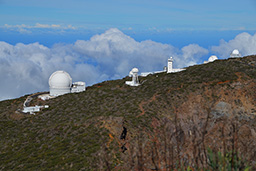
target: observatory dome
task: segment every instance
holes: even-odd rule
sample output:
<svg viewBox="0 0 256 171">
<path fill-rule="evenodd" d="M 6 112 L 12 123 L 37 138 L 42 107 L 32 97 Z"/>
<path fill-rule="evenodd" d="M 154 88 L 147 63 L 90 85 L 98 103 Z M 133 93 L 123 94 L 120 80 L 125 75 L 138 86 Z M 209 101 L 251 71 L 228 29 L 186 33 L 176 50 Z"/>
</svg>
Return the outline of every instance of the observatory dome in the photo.
<svg viewBox="0 0 256 171">
<path fill-rule="evenodd" d="M 139 83 L 138 76 L 138 72 L 139 72 L 138 68 L 134 68 L 130 71 L 129 75 L 132 76 L 132 81 L 126 81 L 125 83 L 130 86 L 139 86 L 140 84 Z"/>
<path fill-rule="evenodd" d="M 133 68 L 131 71 L 134 73 L 138 73 L 139 72 L 138 68 Z"/>
<path fill-rule="evenodd" d="M 208 62 L 212 62 L 218 59 L 217 56 L 213 55 L 209 57 Z"/>
<path fill-rule="evenodd" d="M 240 52 L 236 49 L 234 49 L 230 55 L 230 57 L 241 57 L 241 56 Z"/>
<path fill-rule="evenodd" d="M 67 72 L 63 71 L 56 71 L 50 76 L 49 80 L 50 92 L 50 96 L 57 96 L 72 92 L 71 91 L 72 81 L 72 80 L 70 76 Z"/>
<path fill-rule="evenodd" d="M 234 49 L 232 53 L 233 54 L 234 54 L 238 55 L 239 53 L 240 52 L 236 49 Z"/>
<path fill-rule="evenodd" d="M 49 86 L 54 88 L 58 88 L 71 87 L 72 83 L 72 80 L 70 76 L 67 72 L 63 71 L 57 71 L 55 72 L 50 76 L 49 81 Z"/>
</svg>

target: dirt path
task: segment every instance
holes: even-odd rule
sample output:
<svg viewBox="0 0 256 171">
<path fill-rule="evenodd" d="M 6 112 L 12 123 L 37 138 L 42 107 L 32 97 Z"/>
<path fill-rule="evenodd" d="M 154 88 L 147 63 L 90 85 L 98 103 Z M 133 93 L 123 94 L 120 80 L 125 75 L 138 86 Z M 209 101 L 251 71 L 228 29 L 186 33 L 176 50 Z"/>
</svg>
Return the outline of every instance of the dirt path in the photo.
<svg viewBox="0 0 256 171">
<path fill-rule="evenodd" d="M 157 94 L 155 94 L 147 101 L 142 101 L 139 105 L 139 109 L 140 107 L 141 113 L 138 115 L 136 116 L 139 117 L 145 114 L 145 109 L 144 111 L 143 105 L 150 103 L 151 103 L 151 102 L 156 100 Z"/>
</svg>

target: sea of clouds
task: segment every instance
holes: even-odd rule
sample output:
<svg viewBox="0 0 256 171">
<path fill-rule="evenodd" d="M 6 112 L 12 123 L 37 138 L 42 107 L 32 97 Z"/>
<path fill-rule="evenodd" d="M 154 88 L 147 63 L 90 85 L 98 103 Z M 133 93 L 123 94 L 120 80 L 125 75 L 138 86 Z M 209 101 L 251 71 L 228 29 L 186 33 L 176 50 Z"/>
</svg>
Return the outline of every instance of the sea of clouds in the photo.
<svg viewBox="0 0 256 171">
<path fill-rule="evenodd" d="M 142 72 L 161 70 L 166 65 L 168 57 L 173 56 L 175 68 L 180 68 L 196 64 L 202 63 L 202 58 L 211 54 L 215 54 L 223 59 L 229 57 L 230 52 L 234 49 L 238 49 L 244 55 L 256 54 L 256 34 L 252 35 L 245 32 L 238 35 L 233 39 L 228 42 L 221 40 L 219 45 L 206 49 L 196 44 L 190 44 L 180 49 L 168 44 L 164 44 L 148 40 L 139 42 L 128 36 L 116 28 L 111 28 L 102 34 L 93 36 L 90 40 L 78 40 L 73 44 L 56 44 L 50 48 L 38 43 L 26 44 L 20 43 L 13 45 L 4 42 L 0 42 L 0 100 L 19 97 L 28 94 L 43 91 L 48 91 L 49 88 L 48 83 L 49 76 L 56 70 L 64 70 L 69 73 L 74 81 L 85 81 L 88 86 L 105 80 L 116 79 L 126 76 L 133 67 L 137 67 Z"/>
</svg>

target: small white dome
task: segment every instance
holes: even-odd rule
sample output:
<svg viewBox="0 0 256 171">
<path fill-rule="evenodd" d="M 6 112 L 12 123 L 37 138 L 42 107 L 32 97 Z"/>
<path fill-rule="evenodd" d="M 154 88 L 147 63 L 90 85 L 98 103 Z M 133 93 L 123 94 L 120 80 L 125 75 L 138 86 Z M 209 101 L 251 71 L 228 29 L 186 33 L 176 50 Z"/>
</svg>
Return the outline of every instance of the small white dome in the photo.
<svg viewBox="0 0 256 171">
<path fill-rule="evenodd" d="M 168 61 L 173 62 L 173 57 L 170 57 L 168 60 Z"/>
<path fill-rule="evenodd" d="M 72 80 L 70 76 L 67 72 L 63 71 L 57 71 L 55 72 L 50 76 L 49 81 L 49 86 L 53 88 L 66 88 L 71 87 L 72 83 Z"/>
<path fill-rule="evenodd" d="M 240 54 L 238 50 L 236 49 L 234 49 L 232 53 L 232 54 L 237 55 L 239 55 Z"/>
<path fill-rule="evenodd" d="M 234 49 L 230 55 L 231 58 L 237 57 L 241 57 L 241 55 L 239 51 L 240 50 Z"/>
<path fill-rule="evenodd" d="M 209 57 L 208 62 L 212 62 L 218 59 L 217 56 L 213 55 Z"/>
<path fill-rule="evenodd" d="M 134 73 L 138 73 L 139 72 L 138 68 L 133 68 L 131 71 Z"/>
</svg>

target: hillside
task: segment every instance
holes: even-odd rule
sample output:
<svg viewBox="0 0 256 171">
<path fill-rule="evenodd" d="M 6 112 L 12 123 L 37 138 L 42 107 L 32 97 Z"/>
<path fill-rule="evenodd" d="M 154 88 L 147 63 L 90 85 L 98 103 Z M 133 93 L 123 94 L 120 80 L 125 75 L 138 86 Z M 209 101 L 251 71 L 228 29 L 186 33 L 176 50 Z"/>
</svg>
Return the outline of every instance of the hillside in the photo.
<svg viewBox="0 0 256 171">
<path fill-rule="evenodd" d="M 256 56 L 248 56 L 248 57 L 219 60 L 206 64 L 192 66 L 181 72 L 168 74 L 162 73 L 139 78 L 142 85 L 138 87 L 130 87 L 124 84 L 128 77 L 118 80 L 108 81 L 88 87 L 85 92 L 65 95 L 50 100 L 44 101 L 37 99 L 32 101 L 31 104 L 43 105 L 47 103 L 50 107 L 34 115 L 22 114 L 14 111 L 21 109 L 26 96 L 17 99 L 0 102 L 0 170 L 117 170 L 165 170 L 177 168 L 186 168 L 190 167 L 196 169 L 203 168 L 216 170 L 220 162 L 223 168 L 233 167 L 243 169 L 249 166 L 256 170 Z"/>
</svg>

